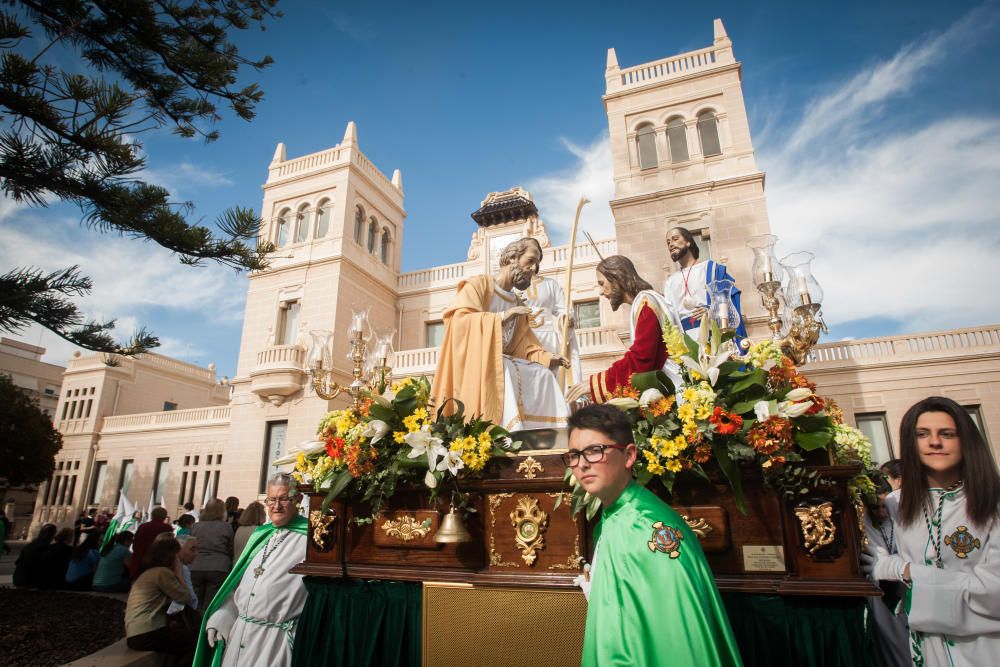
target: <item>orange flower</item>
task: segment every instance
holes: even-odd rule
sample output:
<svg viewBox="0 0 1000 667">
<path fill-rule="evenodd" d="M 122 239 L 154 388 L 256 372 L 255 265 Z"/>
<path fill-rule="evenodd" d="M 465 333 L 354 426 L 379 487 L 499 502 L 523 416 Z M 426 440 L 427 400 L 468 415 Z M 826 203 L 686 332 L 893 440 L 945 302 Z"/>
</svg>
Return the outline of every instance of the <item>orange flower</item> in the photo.
<svg viewBox="0 0 1000 667">
<path fill-rule="evenodd" d="M 345 442 L 342 438 L 336 437 L 331 437 L 326 439 L 325 446 L 326 453 L 332 458 L 342 458 L 344 453 Z"/>
<path fill-rule="evenodd" d="M 697 446 L 694 452 L 694 459 L 697 463 L 701 464 L 705 463 L 711 459 L 712 453 L 711 447 L 708 445 L 702 444 Z"/>
<path fill-rule="evenodd" d="M 789 448 L 793 442 L 791 422 L 787 419 L 771 415 L 766 421 L 755 424 L 748 434 L 748 443 L 759 453 L 765 455 L 771 455 L 783 449 Z"/>
<path fill-rule="evenodd" d="M 720 406 L 716 406 L 712 415 L 709 420 L 716 428 L 716 432 L 721 435 L 731 435 L 740 429 L 743 424 L 743 420 L 741 416 L 733 413 L 729 413 L 724 410 Z"/>
<path fill-rule="evenodd" d="M 652 402 L 642 410 L 649 416 L 658 417 L 667 414 L 671 409 L 675 401 L 675 396 L 668 396 Z"/>
<path fill-rule="evenodd" d="M 355 443 L 346 447 L 345 455 L 348 469 L 351 475 L 356 478 L 370 473 L 374 471 L 374 463 L 378 456 L 377 451 L 373 448 Z"/>
</svg>

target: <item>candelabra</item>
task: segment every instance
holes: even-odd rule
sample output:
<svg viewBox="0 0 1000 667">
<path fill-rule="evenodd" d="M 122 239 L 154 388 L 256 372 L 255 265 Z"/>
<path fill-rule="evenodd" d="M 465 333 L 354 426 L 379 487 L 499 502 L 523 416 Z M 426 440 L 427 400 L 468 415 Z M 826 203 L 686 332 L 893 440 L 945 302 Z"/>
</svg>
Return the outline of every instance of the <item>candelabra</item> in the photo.
<svg viewBox="0 0 1000 667">
<path fill-rule="evenodd" d="M 334 380 L 334 374 L 332 349 L 333 332 L 324 330 L 311 331 L 312 345 L 309 355 L 307 370 L 311 377 L 313 389 L 317 395 L 325 400 L 333 400 L 345 391 L 352 397 L 352 408 L 359 412 L 364 394 L 369 391 L 382 392 L 391 380 L 392 339 L 395 330 L 372 333 L 368 318 L 368 309 L 354 309 L 348 335 L 351 347 L 348 358 L 352 366 L 352 382 L 345 386 Z M 369 344 L 374 337 L 375 356 L 368 355 Z"/>
<path fill-rule="evenodd" d="M 808 252 L 795 252 L 778 261 L 774 253 L 774 246 L 778 239 L 773 235 L 759 235 L 751 238 L 746 245 L 755 253 L 752 269 L 754 286 L 761 295 L 762 304 L 769 314 L 768 325 L 772 332 L 772 337 L 784 353 L 793 359 L 796 364 L 805 364 L 809 350 L 818 340 L 821 332 L 829 332 L 821 314 L 822 289 L 811 273 L 810 264 L 815 255 Z M 783 288 L 782 280 L 787 274 L 787 279 Z"/>
</svg>

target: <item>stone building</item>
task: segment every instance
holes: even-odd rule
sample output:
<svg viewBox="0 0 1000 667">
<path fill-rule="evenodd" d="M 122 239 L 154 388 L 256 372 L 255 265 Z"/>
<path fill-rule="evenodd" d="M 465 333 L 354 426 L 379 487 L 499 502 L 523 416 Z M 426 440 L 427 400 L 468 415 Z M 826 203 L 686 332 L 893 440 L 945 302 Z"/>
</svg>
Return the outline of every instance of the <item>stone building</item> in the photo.
<svg viewBox="0 0 1000 667">
<path fill-rule="evenodd" d="M 523 235 L 535 236 L 544 248 L 541 274 L 564 280 L 569 248 L 552 245 L 530 194 L 517 187 L 488 194 L 473 214 L 466 260 L 408 273 L 398 272 L 406 217 L 400 171 L 387 178 L 361 151 L 356 127 L 350 122 L 340 145 L 290 160 L 282 143 L 277 145 L 264 186 L 263 233 L 281 248 L 271 268 L 250 276 L 237 373 L 228 386 L 217 383 L 212 372 L 151 354 L 108 369 L 96 357 L 73 360 L 66 372 L 66 389 L 87 388 L 96 406 L 87 416 L 57 419 L 67 438 L 57 475 L 40 496 L 35 519 L 65 521 L 87 506 L 112 507 L 121 488 L 143 507 L 151 492 L 175 514 L 184 501 L 203 502 L 205 495 L 237 496 L 244 504 L 262 492 L 273 461 L 299 443 L 310 440 L 322 415 L 346 400 L 325 401 L 314 395 L 306 369 L 313 331 L 332 331 L 332 361 L 337 382 L 350 383 L 347 331 L 353 307 L 366 306 L 376 330 L 396 330 L 395 375 L 433 374 L 442 333 L 441 318 L 462 278 L 494 271 L 500 248 Z M 643 277 L 660 287 L 672 268 L 663 238 L 669 228 L 682 224 L 697 236 L 703 256 L 727 264 L 744 292 L 743 309 L 751 336 L 767 336 L 765 312 L 750 283 L 751 252 L 744 245 L 751 236 L 769 232 L 762 173 L 756 163 L 741 87 L 741 67 L 721 21 L 715 20 L 713 44 L 703 49 L 622 69 L 612 48 L 608 53 L 605 96 L 613 159 L 615 237 L 576 246 L 572 292 L 568 296 L 578 323 L 577 335 L 585 374 L 607 367 L 627 347 L 629 330 L 624 311 L 614 313 L 597 298 L 594 268 L 600 255 L 623 254 L 633 258 Z M 1000 430 L 1000 326 L 819 345 L 807 370 L 875 442 L 880 460 L 894 456 L 895 430 L 906 406 L 929 393 L 951 395 L 969 408 L 989 435 Z M 164 387 L 149 388 L 149 399 L 134 398 L 141 373 L 163 373 L 188 392 L 182 401 L 167 397 Z M 65 476 L 78 476 L 77 492 L 65 491 Z M 77 398 L 62 392 L 59 409 Z M 164 412 L 168 400 L 177 410 Z"/>
</svg>

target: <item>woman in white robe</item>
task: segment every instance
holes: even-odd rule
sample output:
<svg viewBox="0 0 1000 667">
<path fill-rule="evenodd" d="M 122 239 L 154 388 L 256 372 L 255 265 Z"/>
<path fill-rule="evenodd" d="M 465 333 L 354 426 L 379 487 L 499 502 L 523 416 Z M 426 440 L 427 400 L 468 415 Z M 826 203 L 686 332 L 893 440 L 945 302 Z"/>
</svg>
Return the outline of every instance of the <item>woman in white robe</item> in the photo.
<svg viewBox="0 0 1000 667">
<path fill-rule="evenodd" d="M 1000 537 L 997 518 L 1000 511 L 1000 475 L 989 447 L 965 410 L 951 399 L 932 396 L 911 407 L 902 420 L 900 438 L 903 466 L 903 477 L 896 534 L 898 555 L 873 546 L 867 555 L 876 579 L 902 582 L 908 586 L 904 601 L 911 633 L 911 656 L 915 665 L 930 667 L 970 667 L 995 664 L 1000 657 Z"/>
</svg>

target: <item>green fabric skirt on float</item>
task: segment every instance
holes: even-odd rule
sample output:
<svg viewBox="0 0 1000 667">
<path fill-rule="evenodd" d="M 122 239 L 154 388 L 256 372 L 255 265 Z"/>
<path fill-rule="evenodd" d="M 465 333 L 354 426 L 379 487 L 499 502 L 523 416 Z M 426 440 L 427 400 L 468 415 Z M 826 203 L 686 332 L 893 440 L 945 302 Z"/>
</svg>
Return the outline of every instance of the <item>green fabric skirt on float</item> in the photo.
<svg viewBox="0 0 1000 667">
<path fill-rule="evenodd" d="M 292 667 L 310 667 L 314 665 L 353 667 L 421 667 L 421 647 L 422 587 L 419 583 L 330 579 L 306 577 L 304 583 L 310 595 L 297 626 Z"/>
<path fill-rule="evenodd" d="M 292 663 L 293 667 L 320 665 L 351 667 L 420 667 L 422 657 L 422 586 L 418 583 L 348 580 L 306 577 L 305 582 L 309 597 L 297 628 Z M 865 601 L 861 598 L 787 597 L 730 593 L 723 593 L 722 597 L 745 667 L 877 667 L 873 636 L 865 627 Z"/>
<path fill-rule="evenodd" d="M 745 667 L 877 667 L 873 634 L 865 628 L 865 600 L 861 598 L 788 597 L 731 593 L 721 593 Z"/>
</svg>

